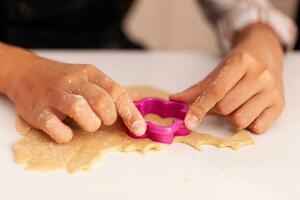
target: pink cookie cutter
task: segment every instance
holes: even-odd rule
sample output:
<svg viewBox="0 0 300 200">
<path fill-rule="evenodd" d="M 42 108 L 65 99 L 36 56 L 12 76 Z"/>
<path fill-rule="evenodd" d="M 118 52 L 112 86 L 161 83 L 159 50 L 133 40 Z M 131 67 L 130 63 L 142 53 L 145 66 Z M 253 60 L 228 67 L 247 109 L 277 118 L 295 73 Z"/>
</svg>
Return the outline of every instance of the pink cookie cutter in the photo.
<svg viewBox="0 0 300 200">
<path fill-rule="evenodd" d="M 171 125 L 164 126 L 155 124 L 149 121 L 146 121 L 147 125 L 147 129 L 145 135 L 137 136 L 132 133 L 127 134 L 133 138 L 139 139 L 148 138 L 154 141 L 160 142 L 162 143 L 171 144 L 175 136 L 184 136 L 189 134 L 190 130 L 186 128 L 183 120 L 188 110 L 188 105 L 182 102 L 170 101 L 158 98 L 154 98 L 150 97 L 151 98 L 145 98 L 139 101 L 136 101 L 135 104 L 138 109 L 141 113 L 144 116 L 148 114 L 156 114 L 163 118 L 172 117 L 177 118 L 173 120 Z"/>
</svg>

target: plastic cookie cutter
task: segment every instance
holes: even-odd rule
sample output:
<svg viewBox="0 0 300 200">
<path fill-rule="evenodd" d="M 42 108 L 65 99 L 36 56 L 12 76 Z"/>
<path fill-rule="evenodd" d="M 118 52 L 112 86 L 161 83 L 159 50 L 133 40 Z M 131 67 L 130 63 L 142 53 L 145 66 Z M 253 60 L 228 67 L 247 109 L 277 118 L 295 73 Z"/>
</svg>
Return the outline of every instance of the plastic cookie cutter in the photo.
<svg viewBox="0 0 300 200">
<path fill-rule="evenodd" d="M 185 126 L 184 122 L 184 118 L 188 110 L 188 105 L 182 102 L 170 101 L 158 98 L 154 98 L 150 97 L 151 98 L 145 98 L 139 101 L 136 101 L 135 104 L 138 109 L 141 113 L 144 116 L 148 114 L 156 114 L 163 118 L 174 117 L 174 119 L 171 125 L 164 126 L 162 125 L 157 125 L 149 121 L 146 121 L 147 125 L 147 129 L 145 135 L 137 136 L 132 133 L 127 134 L 130 136 L 137 139 L 149 138 L 154 141 L 160 142 L 162 143 L 171 144 L 175 136 L 184 136 L 189 134 L 190 130 Z"/>
</svg>

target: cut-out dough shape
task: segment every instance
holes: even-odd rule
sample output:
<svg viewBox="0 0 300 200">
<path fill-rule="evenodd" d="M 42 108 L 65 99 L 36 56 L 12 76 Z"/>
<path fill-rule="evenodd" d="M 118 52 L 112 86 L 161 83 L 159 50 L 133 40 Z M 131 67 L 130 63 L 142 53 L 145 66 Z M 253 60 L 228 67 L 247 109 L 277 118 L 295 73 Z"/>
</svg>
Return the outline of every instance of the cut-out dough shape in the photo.
<svg viewBox="0 0 300 200">
<path fill-rule="evenodd" d="M 159 150 L 169 145 L 152 141 L 148 139 L 139 140 L 130 138 L 126 133 L 127 129 L 123 126 L 122 122 L 118 121 L 112 126 L 104 126 L 94 133 L 86 133 L 72 122 L 68 122 L 74 131 L 74 137 L 70 143 L 66 144 L 55 144 L 45 133 L 33 128 L 20 118 L 17 118 L 16 127 L 25 137 L 14 144 L 13 149 L 16 163 L 27 165 L 27 169 L 42 171 L 48 171 L 58 169 L 64 169 L 71 173 L 83 170 L 88 170 L 95 161 L 105 154 L 116 151 L 127 152 L 137 151 L 140 152 L 146 152 L 152 150 Z M 212 145 L 219 148 L 224 147 L 229 147 L 237 151 L 239 148 L 254 143 L 248 131 L 242 130 L 231 137 L 226 139 L 202 133 L 198 133 L 192 132 L 189 136 L 177 137 L 174 139 L 174 143 L 184 143 L 200 151 L 202 145 Z M 130 87 L 130 89 L 141 94 L 142 97 L 151 96 L 167 98 L 168 93 L 151 87 L 144 86 Z M 162 119 L 155 115 L 148 115 L 147 119 L 160 124 L 169 124 L 171 119 Z"/>
</svg>

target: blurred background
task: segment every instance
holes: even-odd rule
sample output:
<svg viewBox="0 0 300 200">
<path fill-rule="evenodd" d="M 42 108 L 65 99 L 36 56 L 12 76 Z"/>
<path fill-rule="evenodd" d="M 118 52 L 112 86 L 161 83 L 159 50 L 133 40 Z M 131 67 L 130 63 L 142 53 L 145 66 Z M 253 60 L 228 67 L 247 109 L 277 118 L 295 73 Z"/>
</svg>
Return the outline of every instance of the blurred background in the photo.
<svg viewBox="0 0 300 200">
<path fill-rule="evenodd" d="M 130 38 L 139 42 L 149 49 L 162 50 L 160 49 L 189 50 L 194 50 L 212 52 L 218 52 L 219 50 L 213 27 L 207 21 L 202 10 L 196 2 L 195 0 L 138 0 L 132 8 L 127 17 L 124 29 Z M 298 0 L 270 0 L 274 6 L 295 19 L 297 12 L 298 4 Z"/>
</svg>

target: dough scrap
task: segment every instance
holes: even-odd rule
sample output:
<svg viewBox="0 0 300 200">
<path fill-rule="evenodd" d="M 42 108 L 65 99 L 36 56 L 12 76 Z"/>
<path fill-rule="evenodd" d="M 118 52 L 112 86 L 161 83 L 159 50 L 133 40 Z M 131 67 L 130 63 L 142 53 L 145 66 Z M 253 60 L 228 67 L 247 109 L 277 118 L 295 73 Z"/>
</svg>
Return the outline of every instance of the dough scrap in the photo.
<svg viewBox="0 0 300 200">
<path fill-rule="evenodd" d="M 146 139 L 138 140 L 130 138 L 126 133 L 127 130 L 119 119 L 113 126 L 107 126 L 101 127 L 101 129 L 94 133 L 86 133 L 71 121 L 66 122 L 74 129 L 74 137 L 70 143 L 66 144 L 57 144 L 51 140 L 48 136 L 41 131 L 33 128 L 18 116 L 16 124 L 17 130 L 25 136 L 13 145 L 13 150 L 15 157 L 17 163 L 26 165 L 28 170 L 49 171 L 59 169 L 64 169 L 71 173 L 84 170 L 89 170 L 94 162 L 98 160 L 107 153 L 115 151 L 128 152 L 136 151 L 141 152 L 147 152 L 151 150 L 160 150 L 166 147 L 167 145 Z M 230 138 L 226 139 L 203 133 L 199 133 L 193 132 L 187 136 L 176 137 L 173 143 L 184 143 L 200 151 L 202 145 L 212 145 L 219 148 L 224 147 L 229 147 L 236 150 L 244 146 L 249 145 L 254 143 L 249 132 L 244 130 L 238 132 Z M 143 96 L 153 96 L 167 98 L 168 93 L 161 90 L 145 86 L 130 87 L 130 89 L 139 93 Z M 148 115 L 146 118 L 160 124 L 166 124 L 170 123 L 171 118 L 162 119 L 155 115 Z"/>
</svg>

